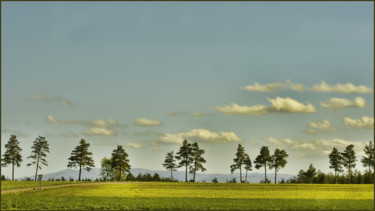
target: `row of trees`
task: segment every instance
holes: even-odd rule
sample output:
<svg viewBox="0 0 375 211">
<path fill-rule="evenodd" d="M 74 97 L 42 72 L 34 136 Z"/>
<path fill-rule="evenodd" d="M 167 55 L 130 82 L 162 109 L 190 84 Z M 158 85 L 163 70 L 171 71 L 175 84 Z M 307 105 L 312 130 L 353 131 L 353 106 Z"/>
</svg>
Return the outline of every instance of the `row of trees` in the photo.
<svg viewBox="0 0 375 211">
<path fill-rule="evenodd" d="M 207 169 L 202 165 L 207 162 L 204 157 L 205 151 L 199 147 L 198 143 L 189 143 L 185 138 L 179 150 L 175 156 L 173 151 L 167 153 L 163 164 L 161 165 L 171 172 L 171 180 L 174 181 L 173 172 L 181 167 L 185 167 L 185 182 L 189 181 L 187 178 L 188 170 L 194 176 L 191 181 L 195 182 L 196 172 L 200 171 L 204 172 Z M 128 156 L 123 147 L 119 144 L 109 158 L 103 157 L 101 164 L 101 174 L 105 180 L 122 180 L 130 176 L 130 167 Z M 277 180 L 277 172 L 287 164 L 287 159 L 288 155 L 285 150 L 276 149 L 271 156 L 268 146 L 262 146 L 259 154 L 254 161 L 256 170 L 264 167 L 265 177 L 265 182 L 267 182 L 267 167 L 270 169 L 275 169 L 275 184 Z M 354 149 L 354 145 L 348 145 L 343 152 L 339 152 L 335 147 L 329 155 L 330 168 L 334 169 L 335 175 L 335 183 L 337 183 L 339 173 L 343 172 L 343 167 L 348 168 L 348 181 L 351 182 L 352 171 L 355 167 L 356 158 Z M 94 167 L 94 162 L 92 158 L 92 153 L 88 149 L 90 145 L 82 138 L 78 145 L 73 149 L 69 158 L 67 167 L 72 168 L 79 168 L 79 182 L 81 178 L 82 169 L 89 171 Z M 31 154 L 28 158 L 32 160 L 27 166 L 36 165 L 35 176 L 36 181 L 38 172 L 43 166 L 48 166 L 46 158 L 49 151 L 49 143 L 44 137 L 38 136 L 33 144 Z M 20 167 L 22 161 L 21 148 L 15 135 L 12 134 L 7 144 L 5 144 L 5 152 L 3 155 L 2 164 L 3 168 L 11 164 L 12 168 L 12 180 L 14 180 L 14 166 Z M 247 172 L 252 170 L 252 162 L 249 155 L 245 151 L 243 146 L 239 144 L 235 155 L 234 162 L 230 167 L 231 173 L 237 170 L 240 170 L 240 182 L 247 182 Z M 371 167 L 375 173 L 374 164 L 374 155 L 375 151 L 374 146 L 370 140 L 369 145 L 365 145 L 364 150 L 365 154 L 361 160 L 364 167 L 368 167 L 368 172 L 371 173 Z M 245 180 L 242 179 L 242 168 L 246 169 L 246 175 Z M 308 169 L 304 174 L 310 174 Z M 178 165 L 175 161 L 179 161 Z"/>
<path fill-rule="evenodd" d="M 185 181 L 186 183 L 188 181 L 187 176 L 187 172 L 189 167 L 190 174 L 191 172 L 193 175 L 193 177 L 192 181 L 195 182 L 195 178 L 197 170 L 198 171 L 202 171 L 202 172 L 206 171 L 206 168 L 202 164 L 207 162 L 203 156 L 205 152 L 205 150 L 199 148 L 198 142 L 190 143 L 185 139 L 182 144 L 182 145 L 177 153 L 175 157 L 173 151 L 167 153 L 163 164 L 162 164 L 165 168 L 171 172 L 171 180 L 174 180 L 173 175 L 173 171 L 177 171 L 177 168 L 184 167 L 185 167 Z M 178 160 L 180 160 L 178 164 L 174 163 Z"/>
</svg>

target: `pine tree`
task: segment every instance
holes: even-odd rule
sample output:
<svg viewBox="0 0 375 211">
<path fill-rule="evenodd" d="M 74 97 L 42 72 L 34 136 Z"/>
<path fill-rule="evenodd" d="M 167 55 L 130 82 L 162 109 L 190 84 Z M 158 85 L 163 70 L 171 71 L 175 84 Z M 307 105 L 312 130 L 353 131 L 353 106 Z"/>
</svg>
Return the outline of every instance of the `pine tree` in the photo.
<svg viewBox="0 0 375 211">
<path fill-rule="evenodd" d="M 180 148 L 179 152 L 177 152 L 177 156 L 175 156 L 176 159 L 180 161 L 177 168 L 185 166 L 185 182 L 187 182 L 187 170 L 188 168 L 193 162 L 192 146 L 190 142 L 189 144 L 186 139 L 183 141 L 183 145 Z"/>
<path fill-rule="evenodd" d="M 177 165 L 175 162 L 176 160 L 174 158 L 174 152 L 172 151 L 170 152 L 168 152 L 165 159 L 163 164 L 162 164 L 166 169 L 171 171 L 171 180 L 175 179 L 173 177 L 173 171 L 176 171 Z"/>
<path fill-rule="evenodd" d="M 205 152 L 205 150 L 199 148 L 198 143 L 196 142 L 192 144 L 192 149 L 193 161 L 191 166 L 190 167 L 190 173 L 193 173 L 193 182 L 195 182 L 196 172 L 197 171 L 202 171 L 202 172 L 206 171 L 206 168 L 204 168 L 202 163 L 206 163 L 206 161 L 202 156 Z"/>
<path fill-rule="evenodd" d="M 308 179 L 309 179 L 309 182 L 312 183 L 314 179 L 314 178 L 316 175 L 317 174 L 316 169 L 313 165 L 312 162 L 306 172 L 304 172 L 304 176 Z"/>
<path fill-rule="evenodd" d="M 245 154 L 246 157 L 244 161 L 244 166 L 245 164 L 244 168 L 246 171 L 245 183 L 247 183 L 247 175 L 248 171 L 252 171 L 252 163 L 250 158 L 248 154 Z"/>
<path fill-rule="evenodd" d="M 116 177 L 116 173 L 114 168 L 112 168 L 113 157 L 109 158 L 104 157 L 101 161 L 101 171 L 100 173 L 103 177 L 106 182 L 109 178 L 111 180 Z"/>
<path fill-rule="evenodd" d="M 371 172 L 371 167 L 373 167 L 374 169 L 374 158 L 375 150 L 374 146 L 370 140 L 369 145 L 365 145 L 364 150 L 365 154 L 361 160 L 361 163 L 362 161 L 364 167 L 368 167 L 369 168 L 369 172 Z M 375 173 L 375 168 L 374 170 Z"/>
<path fill-rule="evenodd" d="M 83 168 L 88 171 L 91 171 L 91 167 L 94 167 L 94 162 L 91 156 L 93 154 L 92 153 L 88 151 L 88 147 L 91 145 L 88 143 L 83 139 L 82 138 L 78 146 L 74 149 L 73 150 L 69 159 L 69 161 L 67 167 L 71 168 L 74 167 L 74 168 L 79 167 L 79 181 L 81 181 L 81 176 L 82 168 Z"/>
<path fill-rule="evenodd" d="M 267 175 L 266 171 L 267 167 L 272 161 L 269 150 L 268 146 L 262 146 L 261 150 L 260 151 L 260 155 L 258 155 L 254 162 L 256 165 L 255 167 L 258 169 L 262 167 L 266 168 L 265 169 L 265 182 L 267 182 Z"/>
<path fill-rule="evenodd" d="M 348 170 L 349 182 L 350 185 L 351 181 L 351 174 L 352 168 L 355 168 L 356 156 L 355 157 L 354 145 L 352 144 L 350 145 L 348 145 L 344 151 L 344 152 L 340 153 L 342 154 L 342 158 L 343 164 Z"/>
<path fill-rule="evenodd" d="M 342 157 L 340 152 L 334 147 L 332 151 L 329 155 L 330 163 L 330 168 L 334 169 L 335 173 L 335 182 L 337 185 L 337 172 L 342 172 Z"/>
<path fill-rule="evenodd" d="M 11 136 L 7 144 L 5 144 L 5 148 L 6 150 L 4 154 L 3 153 L 2 165 L 3 167 L 7 167 L 10 163 L 12 166 L 12 181 L 14 181 L 14 166 L 20 167 L 22 160 L 22 155 L 20 154 L 22 150 L 17 139 L 16 135 L 11 135 Z"/>
<path fill-rule="evenodd" d="M 34 160 L 30 163 L 26 165 L 28 166 L 32 166 L 30 165 L 36 164 L 35 182 L 37 180 L 38 170 L 39 169 L 41 169 L 41 164 L 48 166 L 46 159 L 45 159 L 47 155 L 46 153 L 49 153 L 49 145 L 47 141 L 44 137 L 39 136 L 34 142 L 33 146 L 30 148 L 34 149 L 32 150 L 32 154 L 28 157 L 28 159 L 30 158 Z"/>
<path fill-rule="evenodd" d="M 271 158 L 272 161 L 271 162 L 270 169 L 275 168 L 275 185 L 277 182 L 277 172 L 280 168 L 284 168 L 287 163 L 286 157 L 287 159 L 288 155 L 285 150 L 281 150 L 277 148 L 276 148 L 274 153 Z"/>
<path fill-rule="evenodd" d="M 117 149 L 113 150 L 112 157 L 113 161 L 111 166 L 117 170 L 119 174 L 119 178 L 117 179 L 121 180 L 122 174 L 126 172 L 130 173 L 131 166 L 129 163 L 128 155 L 120 144 L 119 146 L 118 144 Z"/>
<path fill-rule="evenodd" d="M 236 169 L 239 169 L 240 171 L 240 183 L 242 183 L 243 182 L 242 177 L 242 165 L 246 164 L 245 163 L 245 160 L 247 156 L 246 155 L 244 148 L 241 144 L 239 144 L 237 150 L 236 157 L 233 159 L 234 163 L 234 164 L 230 166 L 231 171 L 232 175 L 233 173 Z"/>
</svg>

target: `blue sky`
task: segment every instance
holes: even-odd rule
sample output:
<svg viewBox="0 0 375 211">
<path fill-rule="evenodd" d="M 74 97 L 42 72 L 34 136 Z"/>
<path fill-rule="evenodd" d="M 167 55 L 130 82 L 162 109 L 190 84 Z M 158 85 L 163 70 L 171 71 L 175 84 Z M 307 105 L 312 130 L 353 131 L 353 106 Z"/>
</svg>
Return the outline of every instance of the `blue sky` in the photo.
<svg viewBox="0 0 375 211">
<path fill-rule="evenodd" d="M 100 160 L 105 156 L 109 156 L 117 144 L 124 145 L 133 167 L 160 169 L 166 153 L 172 150 L 177 151 L 183 138 L 198 142 L 206 151 L 207 173 L 228 173 L 238 144 L 244 145 L 252 160 L 258 155 L 260 147 L 266 144 L 273 151 L 276 147 L 284 149 L 289 153 L 289 164 L 279 172 L 294 174 L 312 163 L 322 171 L 329 172 L 327 153 L 335 146 L 341 151 L 350 143 L 354 143 L 360 161 L 364 144 L 373 139 L 373 68 L 373 24 L 373 2 L 2 2 L 2 68 L 2 151 L 11 134 L 17 134 L 23 150 L 24 163 L 16 172 L 16 176 L 33 175 L 33 168 L 26 165 L 32 143 L 38 135 L 45 136 L 50 143 L 49 166 L 41 170 L 46 173 L 65 169 L 71 151 L 82 137 L 90 143 L 96 167 L 100 167 Z M 10 175 L 10 168 L 2 168 L 3 174 Z M 356 168 L 363 169 L 359 161 Z"/>
</svg>

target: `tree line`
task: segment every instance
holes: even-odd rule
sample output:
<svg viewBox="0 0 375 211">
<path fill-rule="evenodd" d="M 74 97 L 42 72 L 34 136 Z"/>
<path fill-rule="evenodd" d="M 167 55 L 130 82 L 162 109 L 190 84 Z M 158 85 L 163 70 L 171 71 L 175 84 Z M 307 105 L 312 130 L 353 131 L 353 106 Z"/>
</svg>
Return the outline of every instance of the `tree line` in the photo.
<svg viewBox="0 0 375 211">
<path fill-rule="evenodd" d="M 357 161 L 354 149 L 354 145 L 348 145 L 343 152 L 339 152 L 334 146 L 332 152 L 328 155 L 330 165 L 329 167 L 334 170 L 334 175 L 317 172 L 311 163 L 307 172 L 301 169 L 296 178 L 292 179 L 286 182 L 312 183 L 319 181 L 321 182 L 323 178 L 334 178 L 335 183 L 343 183 L 341 179 L 346 178 L 347 183 L 354 183 L 369 181 L 367 174 L 373 178 L 371 168 L 375 173 L 374 164 L 374 155 L 375 151 L 374 146 L 371 141 L 363 149 L 365 154 L 361 160 L 363 166 L 368 168 L 364 174 L 360 174 L 359 170 L 355 170 L 353 179 L 353 170 Z M 200 171 L 204 172 L 207 169 L 203 166 L 206 161 L 204 157 L 205 150 L 200 148 L 198 142 L 190 143 L 185 139 L 175 156 L 173 151 L 167 153 L 162 166 L 168 170 L 171 174 L 169 181 L 174 181 L 173 172 L 182 167 L 185 167 L 185 182 L 188 182 L 188 170 L 193 176 L 190 182 L 195 182 L 196 176 L 196 172 Z M 129 163 L 128 155 L 122 145 L 118 145 L 113 151 L 110 158 L 104 157 L 101 161 L 101 175 L 104 181 L 110 180 L 114 181 L 133 180 L 135 177 L 130 173 L 131 166 Z M 264 168 L 264 172 L 265 178 L 263 182 L 268 183 L 267 174 L 267 168 L 270 170 L 274 169 L 274 181 L 277 182 L 277 172 L 287 164 L 287 159 L 288 155 L 285 150 L 276 148 L 271 156 L 268 146 L 262 146 L 259 155 L 255 158 L 254 163 L 256 169 Z M 79 168 L 79 175 L 78 180 L 81 181 L 82 168 L 89 171 L 95 166 L 92 157 L 92 152 L 89 151 L 90 144 L 83 139 L 81 139 L 78 146 L 73 149 L 69 158 L 67 168 Z M 35 165 L 35 176 L 34 180 L 37 180 L 38 170 L 41 170 L 42 165 L 48 166 L 46 158 L 49 151 L 49 145 L 45 137 L 40 136 L 33 142 L 31 154 L 27 159 L 31 159 L 27 166 Z M 6 143 L 1 166 L 5 167 L 12 165 L 12 180 L 14 180 L 14 167 L 20 167 L 22 161 L 21 150 L 16 135 L 11 135 L 7 144 Z M 243 146 L 239 143 L 232 166 L 230 164 L 230 170 L 232 174 L 239 169 L 241 183 L 246 183 L 248 178 L 248 171 L 252 171 L 252 162 L 249 155 L 245 151 Z M 245 179 L 242 178 L 242 169 L 246 170 Z M 337 175 L 344 172 L 343 167 L 347 168 L 347 174 Z M 332 183 L 331 179 L 323 179 L 325 182 Z M 318 174 L 320 179 L 315 178 Z"/>
</svg>

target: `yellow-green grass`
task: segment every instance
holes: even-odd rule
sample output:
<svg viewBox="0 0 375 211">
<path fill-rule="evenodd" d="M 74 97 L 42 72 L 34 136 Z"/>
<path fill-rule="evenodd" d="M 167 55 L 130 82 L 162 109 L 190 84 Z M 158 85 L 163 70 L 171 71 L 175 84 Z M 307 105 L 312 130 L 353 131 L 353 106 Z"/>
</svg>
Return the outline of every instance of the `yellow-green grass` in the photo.
<svg viewBox="0 0 375 211">
<path fill-rule="evenodd" d="M 302 184 L 244 184 L 182 183 L 125 183 L 123 184 L 96 184 L 41 190 L 37 190 L 19 193 L 13 193 L 3 194 L 1 198 L 1 209 L 44 209 L 55 210 L 64 209 L 75 210 L 99 209 L 122 210 L 234 210 L 374 210 L 374 185 L 322 185 L 314 184 L 310 185 Z"/>
<path fill-rule="evenodd" d="M 40 185 L 40 181 L 1 181 L 1 190 L 21 189 L 26 188 L 30 188 L 39 187 Z M 49 186 L 58 185 L 71 184 L 80 183 L 84 183 L 87 181 L 42 181 L 42 186 Z"/>
</svg>

